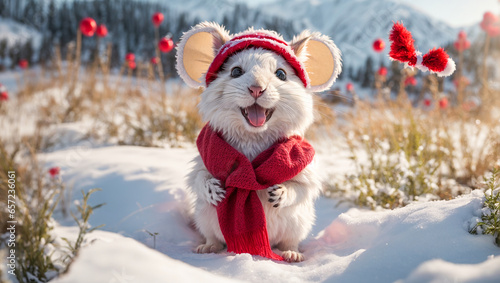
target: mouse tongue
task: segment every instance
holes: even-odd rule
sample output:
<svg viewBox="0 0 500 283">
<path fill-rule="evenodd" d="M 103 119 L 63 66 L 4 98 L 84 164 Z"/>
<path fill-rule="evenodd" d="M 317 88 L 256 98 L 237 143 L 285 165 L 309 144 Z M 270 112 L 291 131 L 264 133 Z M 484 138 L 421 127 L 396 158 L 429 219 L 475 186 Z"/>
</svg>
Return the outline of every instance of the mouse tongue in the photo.
<svg viewBox="0 0 500 283">
<path fill-rule="evenodd" d="M 266 114 L 265 116 L 266 109 L 256 103 L 247 108 L 248 114 L 248 119 L 251 125 L 255 127 L 259 127 L 265 124 L 266 120 Z"/>
</svg>

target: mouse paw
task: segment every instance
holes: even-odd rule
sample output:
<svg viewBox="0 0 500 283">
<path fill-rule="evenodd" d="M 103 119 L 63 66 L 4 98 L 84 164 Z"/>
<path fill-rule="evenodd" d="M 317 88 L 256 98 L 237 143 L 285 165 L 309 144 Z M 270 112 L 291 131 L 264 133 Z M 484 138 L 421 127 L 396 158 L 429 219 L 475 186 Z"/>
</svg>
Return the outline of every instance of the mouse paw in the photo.
<svg viewBox="0 0 500 283">
<path fill-rule="evenodd" d="M 226 191 L 224 190 L 226 189 L 221 188 L 221 184 L 219 180 L 215 178 L 211 178 L 206 180 L 205 185 L 206 189 L 205 194 L 206 200 L 210 203 L 216 206 L 225 196 Z"/>
<path fill-rule="evenodd" d="M 195 250 L 196 253 L 217 253 L 224 249 L 224 245 L 221 243 L 205 243 L 207 244 L 202 244 L 198 246 Z"/>
<path fill-rule="evenodd" d="M 286 188 L 285 186 L 281 184 L 277 184 L 277 185 L 272 186 L 267 189 L 268 193 L 268 201 L 274 206 L 272 207 L 278 208 L 286 195 Z"/>
<path fill-rule="evenodd" d="M 288 250 L 289 251 L 284 251 L 282 254 L 283 259 L 288 262 L 300 262 L 304 261 L 304 257 L 302 253 L 296 251 Z"/>
</svg>

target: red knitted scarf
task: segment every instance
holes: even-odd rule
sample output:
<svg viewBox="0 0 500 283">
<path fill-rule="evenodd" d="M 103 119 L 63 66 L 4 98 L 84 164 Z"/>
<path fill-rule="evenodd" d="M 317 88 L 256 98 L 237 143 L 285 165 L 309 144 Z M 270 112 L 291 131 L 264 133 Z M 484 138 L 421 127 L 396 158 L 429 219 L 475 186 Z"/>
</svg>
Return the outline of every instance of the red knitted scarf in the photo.
<svg viewBox="0 0 500 283">
<path fill-rule="evenodd" d="M 226 191 L 225 197 L 216 207 L 220 227 L 227 244 L 228 252 L 243 253 L 248 253 L 278 260 L 283 260 L 281 256 L 276 255 L 271 249 L 266 228 L 266 220 L 263 208 L 256 191 L 265 189 L 276 184 L 280 184 L 292 178 L 302 171 L 313 160 L 314 150 L 310 144 L 301 137 L 295 136 L 277 142 L 259 155 L 251 162 L 242 154 L 232 147 L 222 138 L 221 134 L 216 132 L 207 124 L 202 130 L 197 140 L 197 146 L 205 166 L 210 173 L 221 182 Z"/>
</svg>

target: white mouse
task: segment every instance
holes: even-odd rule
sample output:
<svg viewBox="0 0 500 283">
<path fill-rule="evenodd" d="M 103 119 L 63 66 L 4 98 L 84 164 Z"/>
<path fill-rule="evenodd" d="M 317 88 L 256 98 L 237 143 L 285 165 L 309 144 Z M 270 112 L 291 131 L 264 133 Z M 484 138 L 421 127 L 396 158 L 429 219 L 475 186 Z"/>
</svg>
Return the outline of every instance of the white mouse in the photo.
<svg viewBox="0 0 500 283">
<path fill-rule="evenodd" d="M 325 90 L 331 87 L 341 70 L 340 52 L 331 39 L 321 34 L 304 31 L 290 42 L 285 42 L 281 36 L 274 31 L 249 29 L 239 34 L 231 35 L 222 27 L 214 23 L 204 22 L 197 25 L 183 35 L 177 49 L 177 70 L 182 79 L 191 87 L 204 88 L 198 108 L 203 120 L 228 144 L 251 161 L 264 151 L 280 141 L 292 137 L 303 137 L 314 118 L 313 93 Z M 275 184 L 256 192 L 262 205 L 265 216 L 269 245 L 280 250 L 284 261 L 299 262 L 305 260 L 299 249 L 299 243 L 307 237 L 315 221 L 314 201 L 320 194 L 322 185 L 311 162 L 294 177 L 280 184 Z M 194 159 L 195 164 L 188 176 L 188 186 L 196 197 L 193 219 L 197 228 L 206 240 L 194 250 L 199 253 L 221 252 L 227 242 L 221 230 L 216 206 L 227 197 L 225 185 L 208 171 L 201 156 Z"/>
</svg>

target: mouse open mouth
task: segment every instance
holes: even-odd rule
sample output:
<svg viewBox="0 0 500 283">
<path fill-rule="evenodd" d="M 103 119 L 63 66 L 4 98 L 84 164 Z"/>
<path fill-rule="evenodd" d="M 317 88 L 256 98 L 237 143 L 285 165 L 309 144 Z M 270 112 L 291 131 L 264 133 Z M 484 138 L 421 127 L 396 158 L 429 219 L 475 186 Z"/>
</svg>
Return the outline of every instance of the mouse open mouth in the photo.
<svg viewBox="0 0 500 283">
<path fill-rule="evenodd" d="M 264 125 L 271 117 L 274 111 L 274 109 L 267 109 L 262 107 L 256 103 L 252 105 L 245 108 L 240 108 L 241 112 L 243 116 L 250 125 L 254 127 L 260 127 Z"/>
</svg>

